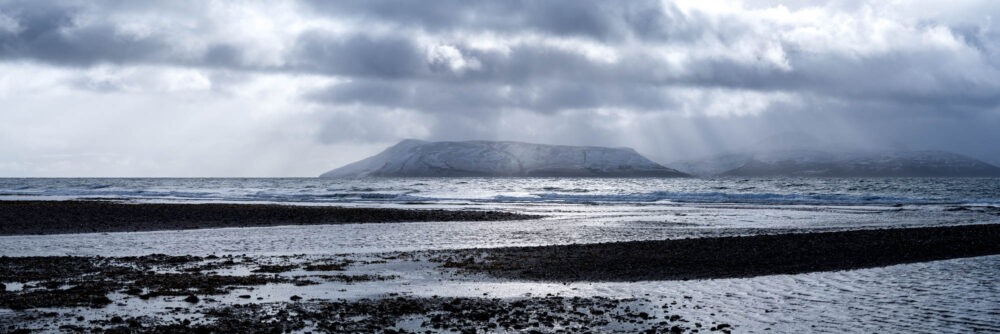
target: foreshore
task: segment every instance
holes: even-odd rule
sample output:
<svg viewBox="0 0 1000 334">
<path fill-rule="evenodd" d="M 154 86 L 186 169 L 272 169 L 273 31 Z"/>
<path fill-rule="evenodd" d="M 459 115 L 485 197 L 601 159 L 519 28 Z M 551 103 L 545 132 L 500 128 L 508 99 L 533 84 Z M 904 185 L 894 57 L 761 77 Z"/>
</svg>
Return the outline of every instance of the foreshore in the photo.
<svg viewBox="0 0 1000 334">
<path fill-rule="evenodd" d="M 641 295 L 617 297 L 561 297 L 556 295 L 497 298 L 478 294 L 449 297 L 426 296 L 419 293 L 375 293 L 369 298 L 339 298 L 344 289 L 367 286 L 400 287 L 422 281 L 493 282 L 500 281 L 577 282 L 614 282 L 730 278 L 867 268 L 917 262 L 1000 254 L 1000 224 L 865 230 L 852 231 L 528 247 L 326 255 L 215 255 L 203 256 L 157 254 L 134 257 L 12 257 L 0 256 L 0 290 L 0 310 L 9 309 L 0 319 L 0 326 L 9 330 L 69 330 L 154 333 L 198 331 L 280 331 L 312 329 L 319 332 L 435 331 L 478 332 L 532 331 L 547 332 L 702 332 L 739 330 L 740 323 L 713 322 L 713 312 L 707 318 L 687 320 L 677 313 L 686 308 L 709 307 L 687 297 L 680 300 L 648 299 Z M 129 308 L 144 304 L 140 312 Z M 284 299 L 275 299 L 272 294 L 284 295 Z"/>
<path fill-rule="evenodd" d="M 539 216 L 496 211 L 370 208 L 358 208 L 327 206 L 303 206 L 264 204 L 168 204 L 152 203 L 130 204 L 106 201 L 0 201 L 0 235 L 66 234 L 71 233 L 122 232 L 210 228 L 359 223 L 415 222 L 438 221 L 487 221 L 533 219 Z"/>
</svg>

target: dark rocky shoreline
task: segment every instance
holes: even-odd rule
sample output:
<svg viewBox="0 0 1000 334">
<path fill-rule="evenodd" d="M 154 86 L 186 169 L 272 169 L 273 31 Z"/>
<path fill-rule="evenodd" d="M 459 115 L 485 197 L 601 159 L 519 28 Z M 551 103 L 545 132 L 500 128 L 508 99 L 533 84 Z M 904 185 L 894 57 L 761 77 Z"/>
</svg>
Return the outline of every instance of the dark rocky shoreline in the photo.
<svg viewBox="0 0 1000 334">
<path fill-rule="evenodd" d="M 24 327 L 14 324 L 0 330 L 11 333 L 51 332 L 130 333 L 285 333 L 293 332 L 340 333 L 433 333 L 441 332 L 464 333 L 693 333 L 701 332 L 728 333 L 735 327 L 724 323 L 701 324 L 692 322 L 670 312 L 671 304 L 653 305 L 649 299 L 617 299 L 598 297 L 592 298 L 547 296 L 511 299 L 467 297 L 401 297 L 372 299 L 323 301 L 317 300 L 269 303 L 252 303 L 217 307 L 201 310 L 205 318 L 194 321 L 187 319 L 158 319 L 140 316 L 113 316 L 90 319 L 78 316 L 75 321 L 70 320 L 61 325 L 44 325 L 40 327 Z M 52 312 L 39 315 L 37 319 L 49 319 L 54 323 L 62 323 L 60 318 L 71 318 L 75 316 Z M 653 313 L 631 309 L 636 306 L 658 311 Z M 176 310 L 177 315 L 183 315 L 193 311 L 187 308 Z"/>
<path fill-rule="evenodd" d="M 457 297 L 420 296 L 409 293 L 380 293 L 360 299 L 341 299 L 337 294 L 339 284 L 406 284 L 406 274 L 393 264 L 412 263 L 429 278 L 475 282 L 494 279 L 571 282 L 706 279 L 855 269 L 906 263 L 1000 254 L 1000 224 L 850 231 L 532 247 L 324 255 L 153 255 L 120 257 L 78 256 L 0 257 L 0 295 L 0 310 L 8 312 L 0 318 L 0 332 L 44 331 L 135 333 L 234 332 L 272 333 L 303 331 L 335 333 L 366 332 L 400 333 L 404 332 L 447 331 L 465 333 L 506 332 L 567 333 L 585 332 L 658 333 L 698 332 L 702 333 L 739 331 L 740 324 L 731 325 L 716 317 L 684 319 L 682 309 L 707 307 L 697 300 L 666 300 L 638 295 L 620 299 L 595 296 L 575 297 L 528 295 L 512 298 L 494 298 L 476 294 Z M 268 286 L 282 289 L 281 299 L 263 299 Z M 159 311 L 127 311 L 131 305 L 160 305 Z M 325 298 L 314 287 L 322 287 L 333 294 Z M 370 270 L 383 264 L 395 269 Z"/>
<path fill-rule="evenodd" d="M 489 221 L 531 219 L 537 216 L 495 211 L 470 211 L 332 207 L 326 206 L 302 206 L 259 204 L 128 204 L 104 201 L 0 201 L 0 235 L 60 234 L 69 233 L 121 232 L 234 227 L 252 227 L 290 225 L 443 221 Z"/>
<path fill-rule="evenodd" d="M 623 281 L 728 278 L 856 269 L 956 258 L 1000 254 L 1000 224 L 868 230 L 672 240 L 623 242 L 614 243 L 480 249 L 440 252 L 435 259 L 444 267 L 509 279 L 565 282 L 578 281 Z"/>
<path fill-rule="evenodd" d="M 613 332 L 675 333 L 705 331 L 730 332 L 732 325 L 710 322 L 703 324 L 689 321 L 674 313 L 677 303 L 654 302 L 644 298 L 564 297 L 552 295 L 515 298 L 408 296 L 385 294 L 379 297 L 356 299 L 311 299 L 293 295 L 285 301 L 263 301 L 252 299 L 253 288 L 273 284 L 285 284 L 289 290 L 314 285 L 323 280 L 391 280 L 395 278 L 366 275 L 276 275 L 301 268 L 308 272 L 319 264 L 338 264 L 323 267 L 337 272 L 360 263 L 334 255 L 310 259 L 299 256 L 252 257 L 248 256 L 174 256 L 154 254 L 135 257 L 0 257 L 0 282 L 19 282 L 24 285 L 15 290 L 0 289 L 0 307 L 14 310 L 13 314 L 0 318 L 0 332 L 22 333 L 55 331 L 105 333 L 283 333 L 291 331 L 306 331 L 326 333 L 395 333 L 441 331 L 466 333 L 507 332 L 554 333 Z M 114 304 L 123 305 L 143 301 L 182 301 L 184 306 L 166 307 L 165 313 L 150 312 L 130 313 L 111 310 Z M 236 276 L 219 273 L 235 268 L 259 268 L 248 275 Z M 383 259 L 414 261 L 413 254 L 382 254 Z M 236 294 L 241 302 L 229 303 L 217 300 Z"/>
</svg>

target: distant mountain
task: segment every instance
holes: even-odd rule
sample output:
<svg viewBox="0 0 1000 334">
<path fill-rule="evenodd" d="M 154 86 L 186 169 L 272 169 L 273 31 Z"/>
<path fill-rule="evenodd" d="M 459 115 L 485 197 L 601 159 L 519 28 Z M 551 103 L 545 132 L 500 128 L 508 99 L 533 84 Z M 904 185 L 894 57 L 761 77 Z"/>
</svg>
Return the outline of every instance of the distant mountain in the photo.
<svg viewBox="0 0 1000 334">
<path fill-rule="evenodd" d="M 713 156 L 701 159 L 677 161 L 669 163 L 670 166 L 678 170 L 692 175 L 701 176 L 716 176 L 737 168 L 742 166 L 752 159 L 753 154 L 749 153 L 732 153 Z"/>
<path fill-rule="evenodd" d="M 705 176 L 719 175 L 726 176 L 805 176 L 828 177 L 939 177 L 952 176 L 957 177 L 1000 176 L 1000 167 L 962 155 L 941 151 L 880 151 L 858 152 L 837 152 L 801 149 L 799 150 L 783 150 L 723 155 L 700 160 L 678 162 L 673 165 L 679 169 L 693 174 Z"/>
<path fill-rule="evenodd" d="M 684 177 L 689 175 L 653 162 L 629 148 L 609 148 L 603 147 L 548 145 L 501 141 L 432 142 L 416 140 L 405 140 L 376 155 L 322 174 L 321 177 L 427 177 L 472 176 L 615 177 Z"/>
<path fill-rule="evenodd" d="M 814 135 L 797 131 L 791 132 L 780 132 L 762 138 L 758 140 L 750 146 L 755 149 L 749 150 L 745 149 L 741 151 L 770 151 L 793 150 L 822 149 L 828 149 L 832 148 L 833 144 L 822 140 Z"/>
</svg>

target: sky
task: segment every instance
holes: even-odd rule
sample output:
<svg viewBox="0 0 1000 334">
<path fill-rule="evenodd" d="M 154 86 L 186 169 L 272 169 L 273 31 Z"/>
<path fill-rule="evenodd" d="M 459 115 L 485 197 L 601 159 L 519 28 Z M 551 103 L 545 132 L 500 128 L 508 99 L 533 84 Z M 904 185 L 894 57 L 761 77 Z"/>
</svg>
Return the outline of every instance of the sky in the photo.
<svg viewBox="0 0 1000 334">
<path fill-rule="evenodd" d="M 798 132 L 841 147 L 949 150 L 1000 165 L 1000 8 L 995 1 L 884 0 L 874 1 L 604 1 L 582 0 L 534 1 L 415 0 L 261 1 L 0 1 L 0 177 L 74 177 L 95 176 L 178 177 L 311 176 L 363 158 L 408 137 L 429 140 L 511 140 L 549 144 L 627 146 L 660 163 L 758 148 L 776 135 Z"/>
</svg>

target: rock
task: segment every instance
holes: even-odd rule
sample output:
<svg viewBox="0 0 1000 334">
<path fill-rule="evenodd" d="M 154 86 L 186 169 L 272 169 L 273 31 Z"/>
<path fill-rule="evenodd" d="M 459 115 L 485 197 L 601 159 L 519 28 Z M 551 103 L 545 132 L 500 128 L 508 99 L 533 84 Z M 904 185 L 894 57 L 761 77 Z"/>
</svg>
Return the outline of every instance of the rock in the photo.
<svg viewBox="0 0 1000 334">
<path fill-rule="evenodd" d="M 185 298 L 184 301 L 191 303 L 197 303 L 201 300 L 198 297 L 192 294 Z"/>
<path fill-rule="evenodd" d="M 59 327 L 59 330 L 63 331 L 72 332 L 83 332 L 86 330 L 85 328 L 73 325 L 63 325 Z"/>
<path fill-rule="evenodd" d="M 303 298 L 297 295 L 294 295 L 290 297 L 290 300 L 294 301 L 298 301 L 303 299 Z"/>
<path fill-rule="evenodd" d="M 85 297 L 89 306 L 97 308 L 102 307 L 108 304 L 111 304 L 112 302 L 109 298 L 104 295 L 98 294 L 96 295 L 90 295 Z M 60 299 L 62 302 L 67 302 L 73 298 L 67 298 L 65 299 Z"/>
</svg>

